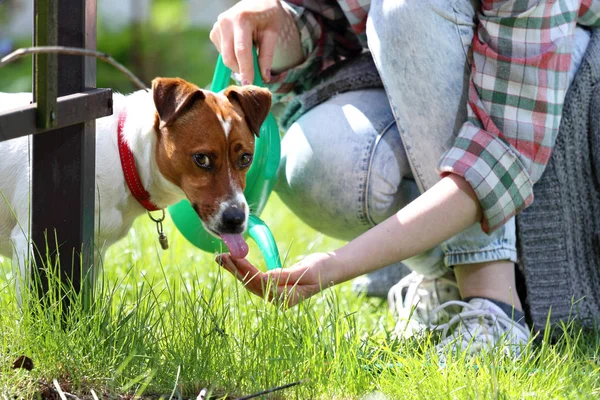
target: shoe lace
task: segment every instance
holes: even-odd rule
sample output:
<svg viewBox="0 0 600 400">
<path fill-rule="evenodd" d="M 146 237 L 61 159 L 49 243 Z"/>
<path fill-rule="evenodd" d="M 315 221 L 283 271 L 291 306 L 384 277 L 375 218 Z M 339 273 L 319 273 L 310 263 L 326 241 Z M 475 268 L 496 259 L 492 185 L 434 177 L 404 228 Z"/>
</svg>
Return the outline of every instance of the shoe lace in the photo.
<svg viewBox="0 0 600 400">
<path fill-rule="evenodd" d="M 431 329 L 435 331 L 441 331 L 441 344 L 443 345 L 457 339 L 462 335 L 463 341 L 470 342 L 490 342 L 490 336 L 497 341 L 504 334 L 509 334 L 513 337 L 519 340 L 528 340 L 529 332 L 527 328 L 516 322 L 511 318 L 505 315 L 478 308 L 466 302 L 453 300 L 445 303 L 433 309 L 431 314 L 436 314 L 448 307 L 453 306 L 458 306 L 462 307 L 462 311 L 451 318 L 447 323 L 431 326 Z M 452 330 L 451 334 L 448 333 Z"/>
<path fill-rule="evenodd" d="M 457 286 L 456 282 L 450 279 L 443 277 L 433 279 L 427 278 L 424 275 L 413 272 L 402 279 L 388 292 L 388 302 L 398 317 L 408 319 L 416 311 L 420 311 L 421 317 L 432 316 L 431 312 L 434 304 L 440 304 L 441 294 L 439 291 L 442 287 Z"/>
<path fill-rule="evenodd" d="M 392 306 L 399 317 L 409 318 L 413 311 L 413 307 L 416 307 L 421 302 L 422 298 L 418 295 L 419 289 L 424 280 L 424 276 L 413 272 L 402 279 L 388 292 L 388 303 Z"/>
</svg>

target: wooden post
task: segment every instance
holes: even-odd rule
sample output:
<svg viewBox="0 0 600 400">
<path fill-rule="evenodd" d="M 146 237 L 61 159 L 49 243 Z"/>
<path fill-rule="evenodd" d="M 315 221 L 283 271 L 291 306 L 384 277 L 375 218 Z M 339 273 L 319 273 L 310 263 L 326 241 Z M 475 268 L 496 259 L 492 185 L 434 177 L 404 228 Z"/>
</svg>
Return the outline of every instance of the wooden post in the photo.
<svg viewBox="0 0 600 400">
<path fill-rule="evenodd" d="M 62 282 L 71 282 L 76 291 L 90 287 L 91 279 L 90 268 L 94 259 L 93 254 L 95 182 L 95 121 L 93 120 L 33 136 L 32 207 L 32 237 L 34 244 L 34 257 L 39 268 L 43 267 L 48 259 L 52 262 L 60 262 Z M 47 7 L 48 3 L 57 3 L 57 39 L 58 45 L 96 49 L 96 0 L 35 0 L 36 11 Z M 58 97 L 81 92 L 96 86 L 95 60 L 88 60 L 78 56 L 59 55 L 58 60 L 57 77 Z M 44 71 L 39 59 L 34 65 L 36 94 L 45 79 L 52 76 L 52 71 Z M 47 279 L 44 271 L 40 270 L 43 293 L 48 292 Z M 36 29 L 43 25 L 36 19 Z"/>
</svg>

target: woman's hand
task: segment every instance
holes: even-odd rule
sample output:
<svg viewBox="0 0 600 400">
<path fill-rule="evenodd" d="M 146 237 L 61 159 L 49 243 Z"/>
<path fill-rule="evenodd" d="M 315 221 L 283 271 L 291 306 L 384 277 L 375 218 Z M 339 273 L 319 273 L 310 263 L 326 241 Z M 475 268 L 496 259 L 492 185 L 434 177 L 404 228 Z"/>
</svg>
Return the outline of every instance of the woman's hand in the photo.
<svg viewBox="0 0 600 400">
<path fill-rule="evenodd" d="M 254 70 L 252 50 L 252 45 L 256 43 L 259 53 L 259 64 L 261 73 L 265 82 L 269 82 L 271 77 L 271 70 L 278 40 L 282 41 L 297 40 L 297 47 L 300 47 L 299 33 L 292 17 L 283 7 L 279 0 L 245 0 L 239 2 L 228 10 L 220 14 L 210 33 L 210 39 L 221 54 L 225 65 L 242 76 L 242 83 L 245 85 L 254 82 Z"/>
<path fill-rule="evenodd" d="M 331 259 L 331 255 L 326 253 L 315 253 L 308 256 L 290 268 L 272 270 L 265 272 L 260 271 L 245 259 L 234 259 L 228 254 L 217 255 L 217 262 L 238 279 L 251 292 L 270 301 L 282 301 L 285 307 L 292 307 L 303 300 L 316 294 L 334 283 L 327 281 L 325 277 L 327 269 L 326 265 Z"/>
</svg>

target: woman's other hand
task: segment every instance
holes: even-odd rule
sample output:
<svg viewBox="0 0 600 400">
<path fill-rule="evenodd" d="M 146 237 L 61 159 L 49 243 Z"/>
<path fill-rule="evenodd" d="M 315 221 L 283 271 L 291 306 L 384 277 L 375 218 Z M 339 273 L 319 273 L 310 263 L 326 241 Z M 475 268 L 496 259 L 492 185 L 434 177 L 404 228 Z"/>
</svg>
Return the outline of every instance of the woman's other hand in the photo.
<svg viewBox="0 0 600 400">
<path fill-rule="evenodd" d="M 270 82 L 273 61 L 278 45 L 282 44 L 285 49 L 295 47 L 296 51 L 288 52 L 287 58 L 298 58 L 298 51 L 302 55 L 299 33 L 293 18 L 284 8 L 279 0 L 242 0 L 228 10 L 220 14 L 210 33 L 210 39 L 221 54 L 225 65 L 235 72 L 240 73 L 243 85 L 250 84 L 254 81 L 254 72 L 252 48 L 253 44 L 258 47 L 260 71 L 265 82 Z M 287 68 L 300 61 L 296 60 L 288 60 Z M 290 40 L 295 46 L 290 46 Z"/>
</svg>

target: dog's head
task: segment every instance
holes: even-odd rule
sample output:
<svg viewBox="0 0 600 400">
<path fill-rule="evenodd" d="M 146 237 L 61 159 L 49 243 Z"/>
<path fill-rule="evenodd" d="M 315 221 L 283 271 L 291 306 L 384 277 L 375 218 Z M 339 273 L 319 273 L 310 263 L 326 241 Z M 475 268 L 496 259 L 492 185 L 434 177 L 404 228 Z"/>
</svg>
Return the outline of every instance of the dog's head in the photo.
<svg viewBox="0 0 600 400">
<path fill-rule="evenodd" d="M 155 125 L 158 136 L 156 158 L 159 169 L 164 176 L 183 190 L 205 227 L 210 233 L 223 239 L 234 256 L 243 241 L 241 234 L 246 230 L 249 211 L 243 192 L 246 185 L 246 174 L 253 160 L 255 139 L 270 109 L 271 97 L 269 90 L 254 86 L 230 87 L 221 94 L 203 90 L 196 86 L 179 78 L 157 78 L 152 83 L 154 102 L 157 110 Z"/>
</svg>

